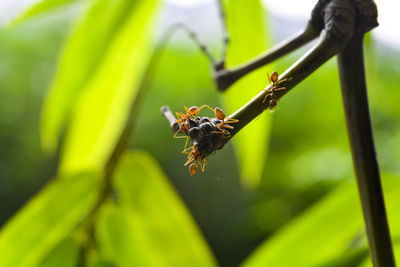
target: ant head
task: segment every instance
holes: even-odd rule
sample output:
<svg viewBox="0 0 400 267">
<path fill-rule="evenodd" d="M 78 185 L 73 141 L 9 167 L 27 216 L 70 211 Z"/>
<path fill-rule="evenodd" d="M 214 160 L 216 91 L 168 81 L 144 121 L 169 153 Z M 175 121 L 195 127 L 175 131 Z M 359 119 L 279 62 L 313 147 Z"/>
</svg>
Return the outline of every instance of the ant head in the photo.
<svg viewBox="0 0 400 267">
<path fill-rule="evenodd" d="M 215 109 L 215 114 L 217 118 L 217 119 L 222 120 L 226 119 L 225 118 L 225 114 L 222 109 L 218 108 L 217 106 Z"/>
<path fill-rule="evenodd" d="M 189 167 L 189 171 L 190 175 L 194 175 L 198 172 L 197 171 L 198 168 L 196 163 L 192 163 Z"/>
<path fill-rule="evenodd" d="M 199 112 L 199 108 L 197 106 L 193 106 L 191 107 L 190 107 L 188 111 L 189 111 L 190 115 L 193 115 L 194 116 L 198 114 Z"/>
<path fill-rule="evenodd" d="M 271 80 L 272 82 L 276 82 L 278 80 L 279 76 L 277 72 L 275 71 L 271 73 Z"/>
</svg>

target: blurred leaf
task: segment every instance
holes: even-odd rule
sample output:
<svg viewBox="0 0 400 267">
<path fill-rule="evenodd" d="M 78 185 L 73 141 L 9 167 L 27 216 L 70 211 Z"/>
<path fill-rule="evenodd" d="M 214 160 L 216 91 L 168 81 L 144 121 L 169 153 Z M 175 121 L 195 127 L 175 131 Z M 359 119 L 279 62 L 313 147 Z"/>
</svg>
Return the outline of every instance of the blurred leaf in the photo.
<svg viewBox="0 0 400 267">
<path fill-rule="evenodd" d="M 153 22 L 153 16 L 157 1 L 144 1 L 139 2 L 115 37 L 97 71 L 84 89 L 74 110 L 61 155 L 60 173 L 72 173 L 83 170 L 90 170 L 101 171 L 109 157 L 125 124 L 133 101 L 140 85 L 152 48 L 150 44 Z"/>
<path fill-rule="evenodd" d="M 215 261 L 205 241 L 186 208 L 169 183 L 167 178 L 153 158 L 144 152 L 132 152 L 125 155 L 117 170 L 115 178 L 116 188 L 119 194 L 120 200 L 119 206 L 110 205 L 105 208 L 98 225 L 97 233 L 100 246 L 100 252 L 106 259 L 114 261 L 118 266 L 216 266 Z"/>
<path fill-rule="evenodd" d="M 29 7 L 19 15 L 11 22 L 10 26 L 14 26 L 23 22 L 35 16 L 54 9 L 62 6 L 68 4 L 73 3 L 79 1 L 77 0 L 42 0 Z"/>
<path fill-rule="evenodd" d="M 130 220 L 122 210 L 112 205 L 108 205 L 103 208 L 102 215 L 98 223 L 97 238 L 100 248 L 100 256 L 112 262 L 117 266 L 162 266 L 163 259 L 158 256 L 156 252 L 149 249 L 148 244 L 144 242 L 146 233 L 136 233 L 135 228 L 141 227 L 140 221 Z M 165 258 L 163 262 L 168 262 Z"/>
<path fill-rule="evenodd" d="M 259 0 L 244 1 L 232 0 L 226 1 L 227 20 L 231 42 L 230 41 L 227 57 L 227 66 L 230 67 L 238 65 L 247 61 L 258 55 L 265 50 L 269 42 L 266 37 L 266 31 L 264 25 L 263 9 Z M 270 130 L 271 116 L 268 114 L 258 118 L 243 129 L 235 136 L 234 141 L 240 161 L 242 182 L 248 186 L 255 186 L 259 183 L 265 163 L 268 149 Z M 265 87 L 268 83 L 265 66 L 253 72 L 238 81 L 225 93 L 224 102 L 230 113 L 238 109 L 251 99 Z"/>
<path fill-rule="evenodd" d="M 354 248 L 350 248 L 346 251 L 342 253 L 336 258 L 332 260 L 331 261 L 330 259 L 328 263 L 321 264 L 320 267 L 350 267 L 359 266 L 360 264 L 369 254 L 368 248 L 366 244 L 360 247 Z"/>
<path fill-rule="evenodd" d="M 125 29 L 121 26 L 134 15 L 134 6 L 138 1 L 125 0 L 117 1 L 99 0 L 94 1 L 78 22 L 69 39 L 61 56 L 58 68 L 57 73 L 49 91 L 48 97 L 45 103 L 42 118 L 42 142 L 45 149 L 50 150 L 55 150 L 58 138 L 63 126 L 69 119 L 72 111 L 77 101 L 86 89 L 85 87 L 99 69 L 104 68 L 105 61 L 104 58 L 109 57 L 113 46 L 115 51 L 116 43 Z M 136 31 L 131 29 L 132 35 Z"/>
<path fill-rule="evenodd" d="M 364 233 L 364 228 L 359 197 L 355 183 L 346 183 L 336 189 L 326 197 L 298 218 L 294 220 L 273 237 L 269 239 L 263 244 L 244 262 L 243 266 L 314 266 L 325 264 L 324 266 L 331 266 L 327 262 L 337 260 L 349 250 L 356 249 L 360 246 L 355 243 L 357 239 L 357 234 Z M 388 210 L 397 209 L 397 214 L 399 214 L 400 190 L 400 179 L 387 176 L 383 179 L 385 187 L 385 197 Z M 353 260 L 350 256 L 349 260 Z"/>
<path fill-rule="evenodd" d="M 45 257 L 52 249 L 75 229 L 82 219 L 94 205 L 98 189 L 98 180 L 95 176 L 88 174 L 81 174 L 68 177 L 59 177 L 53 181 L 33 199 L 12 219 L 3 228 L 0 233 L 0 266 L 35 266 L 42 261 Z"/>
<path fill-rule="evenodd" d="M 103 260 L 100 260 L 92 264 L 89 264 L 88 267 L 118 267 L 118 266 L 114 264 Z"/>
<path fill-rule="evenodd" d="M 397 263 L 398 264 L 400 260 L 400 242 L 394 242 L 393 245 L 393 249 L 395 257 L 395 259 Z M 371 262 L 371 257 L 367 257 L 365 261 L 359 266 L 362 267 L 373 267 L 372 260 Z M 396 228 L 398 228 L 397 226 Z"/>
<path fill-rule="evenodd" d="M 39 266 L 42 267 L 55 267 L 53 266 L 62 267 L 73 267 L 77 266 L 80 245 L 76 239 L 69 237 L 55 247 L 45 259 Z"/>
</svg>

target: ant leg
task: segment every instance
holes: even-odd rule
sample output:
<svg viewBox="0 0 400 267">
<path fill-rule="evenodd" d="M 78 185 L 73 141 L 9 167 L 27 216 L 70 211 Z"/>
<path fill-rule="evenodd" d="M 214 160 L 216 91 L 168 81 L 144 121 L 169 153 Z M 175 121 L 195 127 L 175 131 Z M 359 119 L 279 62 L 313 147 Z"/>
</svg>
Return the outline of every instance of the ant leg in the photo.
<svg viewBox="0 0 400 267">
<path fill-rule="evenodd" d="M 225 123 L 235 123 L 239 122 L 239 120 L 230 118 L 226 118 L 228 119 L 225 119 Z"/>
<path fill-rule="evenodd" d="M 229 129 L 233 129 L 235 128 L 227 124 L 223 124 L 222 126 Z"/>
<path fill-rule="evenodd" d="M 202 108 L 206 107 L 210 109 L 210 110 L 214 112 L 216 111 L 209 106 L 205 104 L 206 105 L 201 106 L 198 110 L 199 112 Z"/>
<path fill-rule="evenodd" d="M 183 165 L 186 166 L 194 160 L 194 157 L 192 157 L 194 156 L 190 157 L 186 163 Z"/>
<path fill-rule="evenodd" d="M 264 98 L 262 102 L 263 104 L 265 102 L 268 96 L 271 96 L 272 98 L 273 94 L 272 92 L 268 94 L 264 97 Z"/>
<path fill-rule="evenodd" d="M 207 163 L 206 159 L 204 157 L 203 162 L 203 164 L 201 164 L 199 163 L 200 166 L 202 171 L 203 173 L 205 169 L 205 167 Z"/>
<path fill-rule="evenodd" d="M 198 159 L 197 162 L 202 170 L 203 170 L 203 168 L 202 163 L 200 159 Z"/>
<path fill-rule="evenodd" d="M 184 150 L 181 152 L 184 154 L 190 154 L 186 151 L 188 150 L 192 148 L 192 147 L 187 148 L 187 147 L 189 136 L 186 137 L 185 147 L 184 145 Z"/>
<path fill-rule="evenodd" d="M 288 78 L 286 78 L 276 82 L 276 85 L 278 85 L 283 82 L 287 81 L 291 81 L 292 79 L 292 77 Z"/>
<path fill-rule="evenodd" d="M 188 154 L 189 156 L 190 152 L 186 152 L 193 148 L 189 147 L 187 148 L 183 151 L 181 152 L 184 154 Z"/>
<path fill-rule="evenodd" d="M 225 129 L 224 130 L 225 125 L 223 120 L 221 123 L 217 125 L 218 129 L 219 129 L 225 134 L 230 134 L 230 132 Z"/>
<path fill-rule="evenodd" d="M 180 120 L 185 117 L 187 116 L 183 113 L 179 112 L 179 114 L 177 111 L 176 113 L 178 120 Z"/>
<path fill-rule="evenodd" d="M 276 86 L 283 82 L 288 81 L 288 79 L 286 78 L 281 80 L 280 80 L 275 83 Z"/>
<path fill-rule="evenodd" d="M 275 88 L 274 91 L 279 91 L 286 90 L 286 87 L 282 87 L 278 88 Z"/>
<path fill-rule="evenodd" d="M 189 136 L 177 136 L 177 134 L 181 132 L 177 131 L 174 136 L 173 138 L 179 139 L 180 138 L 186 138 Z"/>
</svg>

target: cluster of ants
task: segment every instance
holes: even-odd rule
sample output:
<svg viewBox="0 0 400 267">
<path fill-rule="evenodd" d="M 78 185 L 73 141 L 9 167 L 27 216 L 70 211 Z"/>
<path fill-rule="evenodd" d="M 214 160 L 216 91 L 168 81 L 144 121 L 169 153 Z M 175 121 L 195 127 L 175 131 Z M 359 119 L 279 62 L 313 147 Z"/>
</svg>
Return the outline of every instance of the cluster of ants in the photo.
<svg viewBox="0 0 400 267">
<path fill-rule="evenodd" d="M 182 153 L 187 154 L 187 161 L 184 165 L 186 166 L 190 164 L 189 168 L 189 172 L 192 176 L 197 173 L 198 168 L 197 164 L 199 164 L 203 173 L 207 162 L 207 158 L 210 154 L 223 147 L 225 143 L 224 139 L 229 138 L 231 134 L 228 129 L 235 129 L 228 123 L 237 123 L 239 120 L 226 117 L 222 109 L 217 107 L 213 109 L 207 105 L 204 105 L 200 107 L 195 106 L 188 108 L 185 106 L 185 113 L 179 112 L 181 113 L 176 112 L 177 119 L 174 121 L 180 125 L 173 138 L 186 138 L 185 146 Z M 270 89 L 262 89 L 266 92 L 268 92 L 261 103 L 264 103 L 269 95 L 270 98 L 269 105 L 270 109 L 274 107 L 278 104 L 274 94 L 275 91 L 285 90 L 285 87 L 278 87 L 278 85 L 285 80 L 278 81 L 278 73 L 274 71 L 271 74 L 271 78 L 267 73 L 269 82 L 271 86 Z M 213 111 L 215 115 L 215 118 L 203 117 L 196 117 L 199 113 L 205 107 Z M 191 147 L 187 147 L 189 138 L 193 141 L 193 145 Z M 185 134 L 185 136 L 178 136 L 179 132 Z"/>
<path fill-rule="evenodd" d="M 189 108 L 185 107 L 185 113 L 176 113 L 178 119 L 175 121 L 179 124 L 179 128 L 173 138 L 186 138 L 185 146 L 182 152 L 183 153 L 188 155 L 188 159 L 184 166 L 186 166 L 191 163 L 189 167 L 189 173 L 192 175 L 196 174 L 198 169 L 197 164 L 198 163 L 203 173 L 207 162 L 207 158 L 210 154 L 223 147 L 224 143 L 224 139 L 230 137 L 230 132 L 226 129 L 233 129 L 233 127 L 227 123 L 237 123 L 239 120 L 227 118 L 222 110 L 217 107 L 213 109 L 207 105 L 199 107 L 194 106 Z M 196 117 L 202 108 L 206 107 L 213 111 L 215 115 L 215 118 L 201 117 Z M 193 145 L 191 147 L 187 147 L 189 138 L 193 141 Z M 178 133 L 183 133 L 187 136 L 178 136 Z"/>
</svg>

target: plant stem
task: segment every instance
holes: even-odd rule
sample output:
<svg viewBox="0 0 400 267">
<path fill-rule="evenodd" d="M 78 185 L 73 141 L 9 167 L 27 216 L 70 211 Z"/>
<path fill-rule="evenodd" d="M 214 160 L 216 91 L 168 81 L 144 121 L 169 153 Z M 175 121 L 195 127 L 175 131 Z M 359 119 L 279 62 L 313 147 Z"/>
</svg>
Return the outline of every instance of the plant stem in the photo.
<svg viewBox="0 0 400 267">
<path fill-rule="evenodd" d="M 390 267 L 395 265 L 390 235 L 380 179 L 380 174 L 375 149 L 368 104 L 367 91 L 365 76 L 363 54 L 363 34 L 360 33 L 355 35 L 338 56 L 338 61 L 343 98 L 348 132 L 353 157 L 353 161 L 361 200 L 368 239 L 373 262 L 374 266 L 383 267 Z"/>
<path fill-rule="evenodd" d="M 270 50 L 265 53 L 242 65 L 236 67 L 232 69 L 225 69 L 215 68 L 214 73 L 214 77 L 217 87 L 220 91 L 224 91 L 230 87 L 236 81 L 250 72 L 281 57 L 294 50 L 300 47 L 306 43 L 312 40 L 318 36 L 321 30 L 316 29 L 310 22 L 305 29 L 299 33 L 274 47 Z"/>
<path fill-rule="evenodd" d="M 287 80 L 280 83 L 278 87 L 285 87 L 286 90 L 275 92 L 275 99 L 277 100 L 287 93 L 295 86 L 311 74 L 327 61 L 339 52 L 343 47 L 346 40 L 342 39 L 338 39 L 324 31 L 323 31 L 318 43 L 281 75 L 279 76 L 279 80 Z M 241 108 L 228 117 L 236 119 L 240 121 L 235 124 L 235 128 L 231 131 L 231 137 L 270 106 L 269 105 L 270 97 L 267 97 L 263 103 L 265 97 L 269 92 L 262 91 Z M 264 89 L 271 89 L 270 85 Z"/>
<path fill-rule="evenodd" d="M 178 131 L 179 129 L 179 125 L 176 121 L 176 119 L 175 117 L 168 106 L 162 106 L 160 110 L 163 116 L 167 119 L 170 124 L 171 129 L 174 133 Z"/>
</svg>

